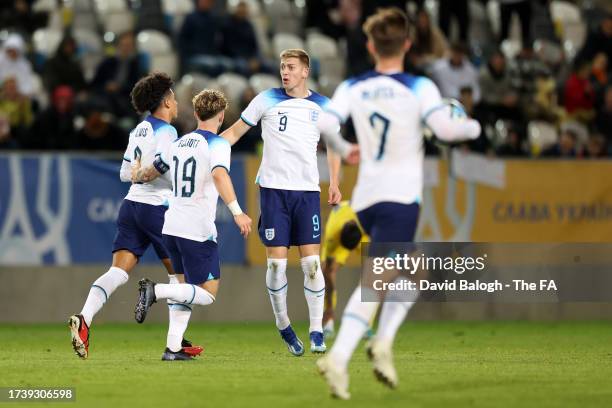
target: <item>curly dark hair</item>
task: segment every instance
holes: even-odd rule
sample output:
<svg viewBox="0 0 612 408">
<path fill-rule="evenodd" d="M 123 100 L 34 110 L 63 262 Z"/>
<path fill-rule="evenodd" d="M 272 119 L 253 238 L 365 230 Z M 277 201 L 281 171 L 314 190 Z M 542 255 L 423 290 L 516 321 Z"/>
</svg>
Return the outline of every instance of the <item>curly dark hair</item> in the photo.
<svg viewBox="0 0 612 408">
<path fill-rule="evenodd" d="M 158 72 L 154 72 L 140 79 L 133 88 L 130 94 L 132 104 L 136 111 L 141 114 L 148 111 L 152 113 L 158 108 L 166 94 L 171 90 L 174 83 L 170 76 L 164 73 Z"/>
</svg>

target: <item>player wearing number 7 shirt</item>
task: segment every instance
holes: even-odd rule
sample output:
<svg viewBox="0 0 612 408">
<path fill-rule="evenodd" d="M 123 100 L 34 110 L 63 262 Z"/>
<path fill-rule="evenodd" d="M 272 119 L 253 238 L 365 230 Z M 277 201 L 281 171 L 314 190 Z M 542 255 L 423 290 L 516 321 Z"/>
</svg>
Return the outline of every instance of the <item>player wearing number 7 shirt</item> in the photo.
<svg viewBox="0 0 612 408">
<path fill-rule="evenodd" d="M 266 283 L 278 329 L 291 354 L 298 356 L 304 354 L 304 347 L 291 326 L 286 307 L 287 279 L 286 274 L 288 247 L 298 245 L 304 276 L 304 292 L 308 305 L 310 320 L 310 350 L 314 353 L 324 353 L 326 349 L 322 331 L 325 285 L 320 263 L 320 242 L 321 232 L 319 178 L 316 153 L 320 135 L 317 122 L 329 99 L 308 89 L 306 83 L 310 68 L 310 58 L 304 50 L 290 49 L 282 52 L 280 56 L 280 71 L 283 87 L 269 89 L 257 95 L 242 113 L 241 118 L 220 135 L 233 145 L 253 126 L 261 120 L 262 136 L 264 142 L 263 155 L 256 182 L 260 187 L 260 205 L 261 211 L 258 228 L 260 239 L 266 248 L 267 260 Z M 341 199 L 338 183 L 340 157 L 328 148 L 328 162 L 330 170 L 329 204 L 338 204 Z M 328 141 L 344 158 L 351 154 L 348 143 Z"/>
</svg>

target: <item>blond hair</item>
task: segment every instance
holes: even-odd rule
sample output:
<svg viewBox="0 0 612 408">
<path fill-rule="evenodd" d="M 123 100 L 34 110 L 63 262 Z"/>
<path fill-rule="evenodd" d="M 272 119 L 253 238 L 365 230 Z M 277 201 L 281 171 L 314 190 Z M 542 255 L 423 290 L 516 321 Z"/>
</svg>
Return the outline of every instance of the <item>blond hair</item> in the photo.
<svg viewBox="0 0 612 408">
<path fill-rule="evenodd" d="M 280 60 L 291 58 L 295 58 L 299 59 L 301 63 L 307 67 L 310 67 L 310 58 L 308 54 L 305 50 L 299 49 L 285 49 L 280 54 Z"/>
<path fill-rule="evenodd" d="M 405 42 L 409 37 L 409 23 L 408 18 L 404 12 L 396 7 L 378 9 L 376 13 L 368 18 L 363 25 L 363 31 L 373 43 L 377 53 L 382 57 L 389 57 L 398 55 L 402 52 Z"/>
<path fill-rule="evenodd" d="M 217 90 L 208 89 L 204 89 L 195 96 L 192 100 L 193 105 L 196 115 L 201 121 L 205 121 L 215 116 L 226 109 L 228 105 L 227 99 L 223 93 Z"/>
</svg>

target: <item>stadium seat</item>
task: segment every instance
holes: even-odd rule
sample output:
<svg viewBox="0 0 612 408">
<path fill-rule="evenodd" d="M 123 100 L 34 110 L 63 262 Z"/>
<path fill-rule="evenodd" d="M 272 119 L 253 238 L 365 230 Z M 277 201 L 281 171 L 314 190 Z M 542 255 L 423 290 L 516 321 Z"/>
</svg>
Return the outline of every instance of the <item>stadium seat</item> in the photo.
<svg viewBox="0 0 612 408">
<path fill-rule="evenodd" d="M 566 121 L 561 126 L 561 131 L 570 130 L 574 132 L 577 136 L 577 141 L 578 145 L 586 146 L 589 136 L 589 131 L 587 127 L 583 124 L 579 122 L 575 121 Z"/>
<path fill-rule="evenodd" d="M 286 17 L 293 17 L 292 8 L 290 2 L 287 0 L 263 0 L 265 14 L 274 20 L 279 20 Z"/>
<path fill-rule="evenodd" d="M 563 55 L 562 48 L 557 44 L 553 42 L 546 40 L 536 40 L 534 43 L 534 50 L 542 61 L 553 66 L 558 64 L 562 61 Z"/>
<path fill-rule="evenodd" d="M 332 38 L 323 34 L 317 33 L 311 33 L 307 36 L 306 43 L 306 49 L 312 58 L 322 59 L 323 58 L 338 58 L 338 47 L 336 41 Z"/>
<path fill-rule="evenodd" d="M 281 83 L 280 84 L 280 79 L 276 76 L 268 74 L 263 74 L 259 73 L 261 74 L 256 74 L 251 76 L 249 80 L 250 85 L 257 94 L 267 89 L 272 88 L 280 87 Z"/>
<path fill-rule="evenodd" d="M 569 23 L 577 23 L 582 22 L 582 19 L 580 9 L 576 5 L 566 1 L 554 0 L 550 2 L 550 11 L 553 22 L 561 22 L 562 24 Z"/>
<path fill-rule="evenodd" d="M 549 123 L 541 121 L 530 121 L 528 125 L 528 139 L 530 147 L 532 153 L 537 156 L 544 150 L 557 142 L 557 132 L 554 126 Z"/>
<path fill-rule="evenodd" d="M 262 54 L 269 57 L 277 57 L 277 55 L 272 55 L 272 47 L 267 33 L 268 31 L 268 22 L 266 16 L 258 16 L 250 18 L 256 35 L 256 39 L 259 47 Z"/>
<path fill-rule="evenodd" d="M 177 33 L 180 29 L 184 20 L 185 16 L 190 13 L 195 9 L 193 0 L 162 0 L 162 4 L 161 4 L 163 13 L 170 19 L 173 31 Z"/>
<path fill-rule="evenodd" d="M 63 35 L 61 31 L 52 29 L 45 28 L 41 28 L 36 30 L 33 35 L 33 43 L 34 51 L 46 57 L 52 56 L 55 52 L 61 40 Z"/>
<path fill-rule="evenodd" d="M 237 5 L 242 1 L 246 2 L 249 10 L 249 14 L 251 18 L 258 17 L 262 15 L 262 8 L 260 2 L 257 0 L 227 0 L 227 8 L 229 12 L 232 12 Z"/>
<path fill-rule="evenodd" d="M 568 23 L 563 26 L 563 47 L 570 60 L 573 59 L 578 52 L 582 47 L 586 39 L 587 33 L 587 28 L 586 24 L 582 22 L 576 23 Z"/>
<path fill-rule="evenodd" d="M 304 44 L 301 38 L 293 34 L 285 33 L 278 33 L 274 35 L 273 42 L 273 47 L 274 53 L 277 57 L 284 49 L 297 48 L 304 49 Z"/>
<path fill-rule="evenodd" d="M 298 36 L 302 34 L 302 24 L 300 18 L 294 14 L 292 6 L 289 0 L 264 0 L 264 10 L 266 15 L 269 19 L 272 27 L 276 33 L 283 33 L 292 34 Z"/>
<path fill-rule="evenodd" d="M 170 53 L 174 53 L 170 39 L 166 34 L 156 30 L 142 30 L 137 36 L 138 49 L 142 52 L 145 52 L 151 55 L 164 55 Z"/>
<path fill-rule="evenodd" d="M 508 60 L 512 60 L 517 55 L 518 55 L 522 48 L 521 41 L 516 39 L 507 39 L 501 42 L 501 50 Z"/>
<path fill-rule="evenodd" d="M 486 11 L 488 18 L 490 24 L 493 32 L 497 37 L 501 30 L 501 16 L 500 5 L 497 0 L 488 0 L 486 7 Z"/>
<path fill-rule="evenodd" d="M 37 12 L 52 12 L 57 9 L 57 4 L 56 0 L 37 0 L 33 3 L 32 7 L 32 11 Z"/>
<path fill-rule="evenodd" d="M 86 80 L 92 80 L 95 73 L 95 70 L 99 63 L 103 58 L 104 54 L 103 43 L 98 33 L 90 29 L 81 28 L 77 28 L 73 30 L 73 35 L 78 45 L 79 51 L 79 56 Z"/>
<path fill-rule="evenodd" d="M 37 74 L 32 72 L 33 94 L 33 98 L 40 104 L 40 109 L 44 109 L 48 106 L 49 102 L 48 94 L 45 89 L 41 77 Z"/>
<path fill-rule="evenodd" d="M 128 12 L 127 4 L 125 0 L 94 0 L 95 7 L 97 12 L 101 14 L 105 14 L 119 12 Z"/>
<path fill-rule="evenodd" d="M 230 105 L 234 105 L 238 106 L 242 95 L 249 85 L 248 79 L 238 74 L 229 72 L 221 75 L 216 79 L 219 85 L 223 90 L 223 91 L 229 99 Z"/>
<path fill-rule="evenodd" d="M 113 32 L 117 34 L 134 29 L 134 16 L 127 8 L 127 3 L 123 0 L 95 0 L 95 10 L 103 24 L 105 31 Z"/>
</svg>

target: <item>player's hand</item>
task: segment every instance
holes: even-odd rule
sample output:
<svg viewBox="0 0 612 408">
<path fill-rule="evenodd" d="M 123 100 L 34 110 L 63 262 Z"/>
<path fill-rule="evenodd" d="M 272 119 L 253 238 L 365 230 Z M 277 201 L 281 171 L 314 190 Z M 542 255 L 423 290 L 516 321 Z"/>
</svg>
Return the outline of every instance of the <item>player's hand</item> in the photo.
<svg viewBox="0 0 612 408">
<path fill-rule="evenodd" d="M 245 239 L 251 231 L 252 220 L 251 219 L 246 213 L 244 213 L 234 216 L 234 220 L 240 231 L 241 234 Z"/>
<path fill-rule="evenodd" d="M 337 185 L 330 185 L 328 192 L 328 204 L 333 205 L 339 204 L 342 198 L 342 195 Z"/>
<path fill-rule="evenodd" d="M 131 179 L 132 183 L 139 182 L 138 177 L 138 173 L 141 168 L 141 164 L 139 159 L 137 158 L 133 160 L 131 170 Z"/>
<path fill-rule="evenodd" d="M 359 145 L 357 144 L 351 144 L 351 151 L 350 149 L 348 156 L 345 158 L 345 162 L 350 165 L 355 165 L 359 163 L 360 159 L 360 152 Z"/>
</svg>

